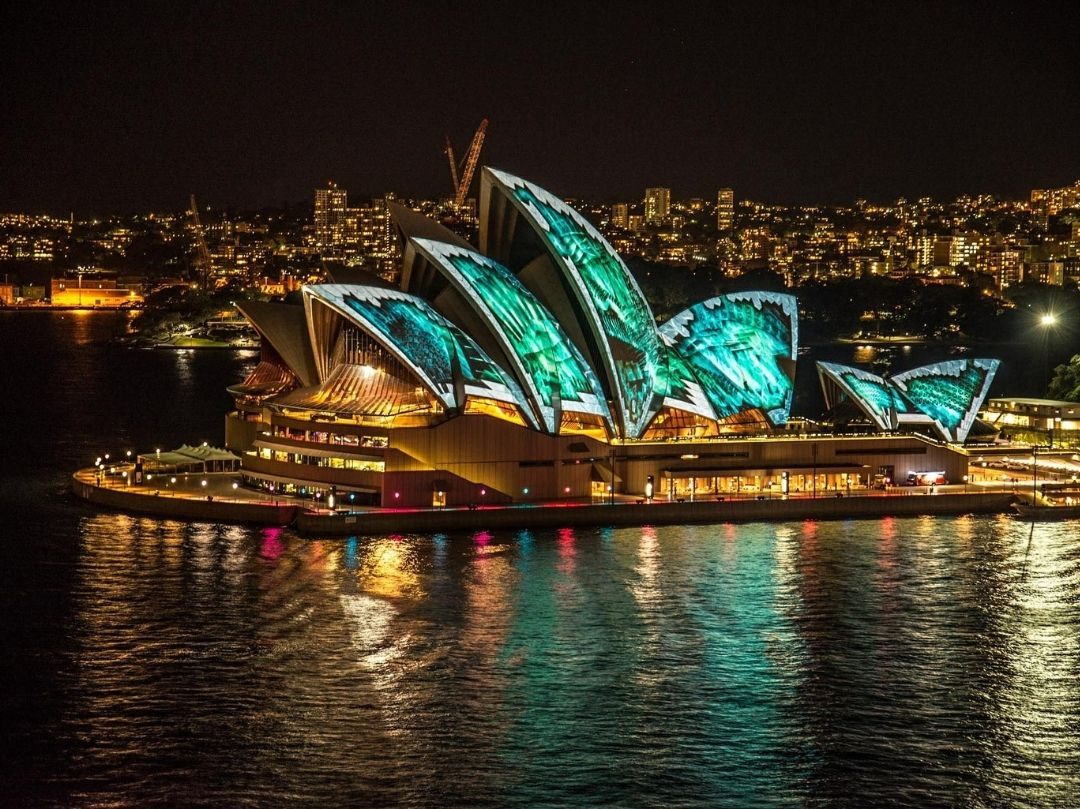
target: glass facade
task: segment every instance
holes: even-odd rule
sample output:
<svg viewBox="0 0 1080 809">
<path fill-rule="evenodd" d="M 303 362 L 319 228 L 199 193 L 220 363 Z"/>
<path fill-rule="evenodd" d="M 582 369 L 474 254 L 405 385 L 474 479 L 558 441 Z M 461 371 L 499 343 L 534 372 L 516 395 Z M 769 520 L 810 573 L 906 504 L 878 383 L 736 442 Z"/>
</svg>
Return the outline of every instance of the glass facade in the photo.
<svg viewBox="0 0 1080 809">
<path fill-rule="evenodd" d="M 454 245 L 414 238 L 412 242 L 421 254 L 440 268 L 486 322 L 518 369 L 523 384 L 535 403 L 548 432 L 556 433 L 556 391 L 564 411 L 594 414 L 609 417 L 601 385 L 585 360 L 549 311 L 507 268 L 483 255 Z"/>
<path fill-rule="evenodd" d="M 717 297 L 695 305 L 672 318 L 660 327 L 660 332 L 667 344 L 689 365 L 719 418 L 723 419 L 751 409 L 761 410 L 773 426 L 785 423 L 789 416 L 793 392 L 793 377 L 797 346 L 797 308 L 795 299 L 791 295 L 763 292 L 746 292 Z"/>
<path fill-rule="evenodd" d="M 615 394 L 621 402 L 621 416 L 627 437 L 636 438 L 642 434 L 654 412 L 655 393 L 665 390 L 663 347 L 650 309 L 637 283 L 622 260 L 591 224 L 561 200 L 535 185 L 505 173 L 489 170 L 504 187 L 516 206 L 530 221 L 570 280 L 570 285 L 586 313 L 616 387 Z"/>
</svg>

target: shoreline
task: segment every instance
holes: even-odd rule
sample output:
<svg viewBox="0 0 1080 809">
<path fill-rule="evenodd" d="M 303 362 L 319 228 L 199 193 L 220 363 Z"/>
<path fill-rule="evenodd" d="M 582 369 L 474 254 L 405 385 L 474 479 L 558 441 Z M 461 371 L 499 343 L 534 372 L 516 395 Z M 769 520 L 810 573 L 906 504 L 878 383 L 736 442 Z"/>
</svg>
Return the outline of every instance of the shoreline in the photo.
<svg viewBox="0 0 1080 809">
<path fill-rule="evenodd" d="M 834 520 L 928 515 L 942 516 L 978 513 L 1012 513 L 1011 505 L 1018 496 L 1011 491 L 928 493 L 919 491 L 818 497 L 705 499 L 689 502 L 623 500 L 615 503 L 570 502 L 517 504 L 496 506 L 414 509 L 377 508 L 344 510 L 311 509 L 292 501 L 270 501 L 259 498 L 210 498 L 175 492 L 163 495 L 146 487 L 119 487 L 96 484 L 92 468 L 76 471 L 71 478 L 72 493 L 95 506 L 174 519 L 265 525 L 293 525 L 301 536 L 340 536 L 538 528 L 603 527 L 751 522 L 775 522 L 808 519 Z"/>
<path fill-rule="evenodd" d="M 835 520 L 929 515 L 944 516 L 978 513 L 1011 513 L 1012 492 L 969 493 L 923 495 L 919 494 L 873 495 L 762 500 L 750 499 L 714 501 L 636 503 L 490 506 L 476 509 L 378 510 L 330 513 L 302 510 L 297 513 L 296 529 L 302 536 L 335 535 L 339 536 L 472 531 L 498 529 L 619 527 L 654 525 L 711 524 L 754 522 L 781 522 L 806 519 Z"/>
</svg>

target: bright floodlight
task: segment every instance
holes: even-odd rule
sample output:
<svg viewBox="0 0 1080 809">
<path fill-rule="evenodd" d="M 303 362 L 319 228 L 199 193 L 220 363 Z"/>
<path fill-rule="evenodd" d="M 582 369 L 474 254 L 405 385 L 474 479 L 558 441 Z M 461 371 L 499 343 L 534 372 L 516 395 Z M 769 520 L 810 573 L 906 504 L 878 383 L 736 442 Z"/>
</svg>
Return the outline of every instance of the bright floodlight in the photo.
<svg viewBox="0 0 1080 809">
<path fill-rule="evenodd" d="M 1041 325 L 1046 326 L 1052 326 L 1056 324 L 1057 320 L 1056 316 L 1052 313 L 1046 313 L 1041 316 L 1040 321 Z"/>
</svg>

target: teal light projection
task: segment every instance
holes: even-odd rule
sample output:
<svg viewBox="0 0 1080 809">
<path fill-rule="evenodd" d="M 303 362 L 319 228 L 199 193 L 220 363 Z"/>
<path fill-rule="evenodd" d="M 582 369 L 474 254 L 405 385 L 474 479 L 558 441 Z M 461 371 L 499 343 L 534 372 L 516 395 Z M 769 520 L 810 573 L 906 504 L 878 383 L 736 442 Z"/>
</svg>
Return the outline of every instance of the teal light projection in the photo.
<svg viewBox="0 0 1080 809">
<path fill-rule="evenodd" d="M 459 406 L 455 394 L 455 380 L 460 378 L 465 394 L 517 405 L 528 422 L 532 423 L 531 413 L 516 382 L 492 360 L 468 335 L 437 312 L 424 300 L 397 290 L 363 286 L 330 284 L 307 287 L 309 293 L 322 300 L 369 334 L 410 368 L 448 408 Z"/>
<path fill-rule="evenodd" d="M 1001 361 L 989 359 L 964 359 L 943 362 L 914 369 L 894 376 L 891 380 L 919 410 L 931 418 L 950 440 L 962 442 L 966 439 Z"/>
<path fill-rule="evenodd" d="M 874 423 L 881 430 L 887 431 L 896 428 L 899 413 L 911 413 L 915 409 L 906 401 L 901 393 L 894 388 L 882 377 L 860 369 L 833 363 L 817 362 L 819 372 L 832 379 L 847 395 Z"/>
<path fill-rule="evenodd" d="M 673 347 L 665 343 L 665 354 L 666 366 L 665 370 L 666 394 L 663 400 L 664 405 L 696 414 L 712 420 L 718 420 L 718 415 L 709 398 L 687 360 Z"/>
<path fill-rule="evenodd" d="M 565 411 L 599 415 L 609 420 L 610 416 L 599 381 L 575 346 L 552 315 L 509 269 L 479 253 L 446 243 L 414 238 L 412 242 L 419 252 L 442 271 L 483 319 L 499 340 L 505 352 L 517 366 L 518 375 L 537 408 L 547 431 L 553 433 L 559 431 L 557 404 Z"/>
<path fill-rule="evenodd" d="M 903 424 L 932 424 L 943 440 L 961 442 L 966 439 L 1001 361 L 993 359 L 964 359 L 943 362 L 909 370 L 886 379 L 859 369 L 831 363 L 819 362 L 818 367 L 823 379 L 831 379 L 867 414 L 880 430 L 889 430 Z"/>
<path fill-rule="evenodd" d="M 745 292 L 716 297 L 693 306 L 670 319 L 659 328 L 665 341 L 690 367 L 720 419 L 750 410 L 760 410 L 774 426 L 787 422 L 792 400 L 797 341 L 797 307 L 795 298 L 789 295 L 765 292 Z"/>
<path fill-rule="evenodd" d="M 625 264 L 592 225 L 561 200 L 542 189 L 517 177 L 489 169 L 522 213 L 531 221 L 564 272 L 579 303 L 586 309 L 590 327 L 603 353 L 608 377 L 613 382 L 625 433 L 630 438 L 639 438 L 653 416 L 656 393 L 663 395 L 666 388 L 663 348 L 651 311 L 640 289 Z"/>
</svg>

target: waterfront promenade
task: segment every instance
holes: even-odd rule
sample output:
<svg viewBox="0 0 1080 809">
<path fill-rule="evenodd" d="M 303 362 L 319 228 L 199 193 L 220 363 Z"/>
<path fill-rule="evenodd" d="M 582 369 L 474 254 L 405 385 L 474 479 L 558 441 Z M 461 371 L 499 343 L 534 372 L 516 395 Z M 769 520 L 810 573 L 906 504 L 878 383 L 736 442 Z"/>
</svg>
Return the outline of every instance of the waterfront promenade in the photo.
<svg viewBox="0 0 1080 809">
<path fill-rule="evenodd" d="M 74 473 L 71 484 L 76 495 L 99 506 L 185 520 L 295 526 L 304 535 L 346 535 L 532 528 L 682 524 L 817 519 L 874 518 L 886 516 L 936 515 L 1007 512 L 1016 496 L 1015 487 L 978 486 L 904 487 L 883 491 L 861 491 L 851 494 L 772 496 L 710 497 L 674 502 L 619 496 L 612 502 L 582 501 L 533 502 L 499 506 L 470 506 L 422 509 L 372 508 L 312 508 L 310 502 L 288 497 L 267 498 L 266 494 L 241 487 L 235 474 L 193 475 L 130 486 L 122 476 L 98 476 L 94 467 Z"/>
<path fill-rule="evenodd" d="M 240 487 L 238 476 L 227 473 L 196 475 L 159 476 L 141 485 L 131 484 L 120 474 L 99 474 L 94 467 L 80 469 L 72 477 L 72 490 L 78 496 L 98 506 L 187 520 L 274 525 L 287 525 L 293 522 L 301 506 L 300 501 L 289 497 L 269 498 L 266 493 Z"/>
</svg>

